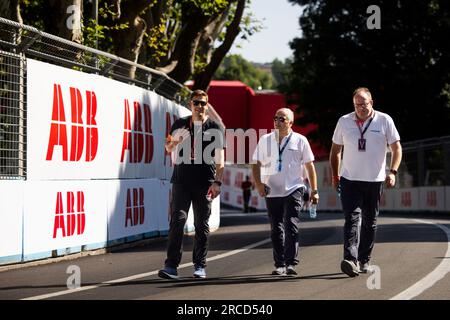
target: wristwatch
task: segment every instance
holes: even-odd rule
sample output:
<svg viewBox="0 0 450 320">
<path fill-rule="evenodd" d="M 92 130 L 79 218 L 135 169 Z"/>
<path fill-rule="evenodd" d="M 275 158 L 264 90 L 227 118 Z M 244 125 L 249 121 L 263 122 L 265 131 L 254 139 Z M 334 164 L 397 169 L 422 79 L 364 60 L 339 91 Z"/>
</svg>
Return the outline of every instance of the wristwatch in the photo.
<svg viewBox="0 0 450 320">
<path fill-rule="evenodd" d="M 216 180 L 215 179 L 213 183 L 217 184 L 219 187 L 223 184 L 221 183 L 223 182 Z"/>
<path fill-rule="evenodd" d="M 398 171 L 394 169 L 390 169 L 390 173 L 394 174 L 394 176 L 398 174 L 397 173 Z"/>
<path fill-rule="evenodd" d="M 311 193 L 311 195 L 318 194 L 318 190 L 316 189 L 317 190 L 312 190 Z"/>
</svg>

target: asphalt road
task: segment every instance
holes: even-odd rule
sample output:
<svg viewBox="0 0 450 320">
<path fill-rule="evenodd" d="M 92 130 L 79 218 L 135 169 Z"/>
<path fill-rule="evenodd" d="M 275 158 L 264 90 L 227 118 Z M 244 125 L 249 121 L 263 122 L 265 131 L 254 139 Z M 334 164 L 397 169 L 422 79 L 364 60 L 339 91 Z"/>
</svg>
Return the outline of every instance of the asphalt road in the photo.
<svg viewBox="0 0 450 320">
<path fill-rule="evenodd" d="M 306 299 L 321 300 L 354 300 L 427 299 L 450 300 L 450 294 L 450 218 L 405 215 L 389 216 L 380 215 L 375 248 L 372 262 L 375 266 L 375 273 L 350 278 L 340 271 L 340 263 L 342 256 L 342 215 L 337 213 L 319 213 L 317 219 L 311 220 L 303 212 L 300 233 L 300 263 L 297 276 L 272 276 L 273 263 L 268 220 L 265 213 L 242 213 L 223 210 L 221 216 L 221 227 L 210 235 L 210 244 L 206 279 L 196 279 L 192 277 L 193 267 L 191 262 L 193 237 L 185 236 L 183 260 L 179 272 L 181 280 L 171 281 L 158 278 L 157 271 L 162 267 L 165 257 L 166 239 L 155 239 L 134 247 L 70 260 L 0 272 L 0 300 L 32 299 L 61 300 L 121 299 L 126 300 L 247 300 L 302 300 Z M 67 282 L 72 273 L 66 273 L 71 265 L 80 270 L 80 288 L 68 289 Z"/>
</svg>

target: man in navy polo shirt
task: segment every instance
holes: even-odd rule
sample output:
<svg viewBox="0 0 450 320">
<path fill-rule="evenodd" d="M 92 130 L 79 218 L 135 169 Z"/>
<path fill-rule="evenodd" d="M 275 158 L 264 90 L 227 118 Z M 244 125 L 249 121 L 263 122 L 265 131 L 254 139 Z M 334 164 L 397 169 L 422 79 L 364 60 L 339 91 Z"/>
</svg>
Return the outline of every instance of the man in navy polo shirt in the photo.
<svg viewBox="0 0 450 320">
<path fill-rule="evenodd" d="M 395 185 L 397 171 L 401 163 L 402 151 L 399 134 L 391 117 L 384 113 L 374 110 L 371 93 L 367 88 L 361 87 L 354 91 L 353 96 L 354 112 L 344 115 L 339 119 L 333 135 L 330 159 L 334 187 L 340 190 L 342 208 L 345 216 L 344 231 L 344 259 L 341 263 L 341 270 L 350 277 L 356 277 L 360 272 L 365 273 L 369 272 L 371 255 L 374 245 L 380 199 L 384 182 L 387 188 L 391 188 Z M 392 152 L 389 172 L 386 176 L 386 155 L 389 146 Z M 343 149 L 343 156 L 341 162 L 341 154 Z"/>
<path fill-rule="evenodd" d="M 159 277 L 169 279 L 178 279 L 177 269 L 182 258 L 182 243 L 185 224 L 187 220 L 189 208 L 193 206 L 195 233 L 193 253 L 194 273 L 194 278 L 206 278 L 206 259 L 208 247 L 209 221 L 212 200 L 220 194 L 224 164 L 224 133 L 219 124 L 207 117 L 208 106 L 208 96 L 203 90 L 196 90 L 192 93 L 189 105 L 192 111 L 192 115 L 175 121 L 167 138 L 165 147 L 168 152 L 175 152 L 175 164 L 171 180 L 172 186 L 172 209 L 169 228 L 167 252 L 167 256 L 163 269 L 159 270 Z"/>
</svg>

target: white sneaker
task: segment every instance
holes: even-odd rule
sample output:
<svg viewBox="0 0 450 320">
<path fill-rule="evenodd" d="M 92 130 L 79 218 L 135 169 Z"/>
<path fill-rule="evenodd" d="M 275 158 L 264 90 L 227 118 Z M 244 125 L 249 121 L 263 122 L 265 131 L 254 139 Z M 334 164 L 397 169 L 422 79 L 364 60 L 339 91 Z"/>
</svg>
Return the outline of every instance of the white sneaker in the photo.
<svg viewBox="0 0 450 320">
<path fill-rule="evenodd" d="M 286 273 L 286 267 L 277 267 L 273 272 L 272 270 L 272 275 L 285 275 Z"/>
</svg>

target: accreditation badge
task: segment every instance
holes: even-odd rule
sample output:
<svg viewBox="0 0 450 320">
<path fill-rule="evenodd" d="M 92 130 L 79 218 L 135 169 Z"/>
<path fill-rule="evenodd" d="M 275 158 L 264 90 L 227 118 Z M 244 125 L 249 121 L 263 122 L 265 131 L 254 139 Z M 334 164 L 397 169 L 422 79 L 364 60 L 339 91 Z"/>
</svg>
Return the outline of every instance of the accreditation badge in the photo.
<svg viewBox="0 0 450 320">
<path fill-rule="evenodd" d="M 358 151 L 365 152 L 366 150 L 366 139 L 362 138 L 363 139 L 358 139 Z"/>
</svg>

